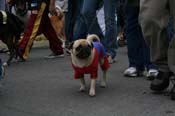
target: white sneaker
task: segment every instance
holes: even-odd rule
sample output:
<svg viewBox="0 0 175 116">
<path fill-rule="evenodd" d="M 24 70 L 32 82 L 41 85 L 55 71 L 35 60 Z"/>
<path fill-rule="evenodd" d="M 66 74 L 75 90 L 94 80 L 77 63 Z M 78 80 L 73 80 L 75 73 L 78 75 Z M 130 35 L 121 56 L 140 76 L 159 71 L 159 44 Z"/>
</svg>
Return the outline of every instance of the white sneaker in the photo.
<svg viewBox="0 0 175 116">
<path fill-rule="evenodd" d="M 148 80 L 154 80 L 158 73 L 158 70 L 154 69 L 150 69 L 147 73 L 146 76 Z"/>
<path fill-rule="evenodd" d="M 60 54 L 58 54 L 58 55 L 53 53 L 49 55 L 44 57 L 45 58 L 49 59 L 58 58 L 64 57 L 64 53 Z"/>
<path fill-rule="evenodd" d="M 137 71 L 136 67 L 131 67 L 127 68 L 124 72 L 124 76 L 131 77 L 136 77 L 137 75 Z"/>
<path fill-rule="evenodd" d="M 124 76 L 129 77 L 136 77 L 143 76 L 144 71 L 140 71 L 139 69 L 139 71 L 135 68 L 137 67 L 131 67 L 127 68 L 124 72 Z"/>
</svg>

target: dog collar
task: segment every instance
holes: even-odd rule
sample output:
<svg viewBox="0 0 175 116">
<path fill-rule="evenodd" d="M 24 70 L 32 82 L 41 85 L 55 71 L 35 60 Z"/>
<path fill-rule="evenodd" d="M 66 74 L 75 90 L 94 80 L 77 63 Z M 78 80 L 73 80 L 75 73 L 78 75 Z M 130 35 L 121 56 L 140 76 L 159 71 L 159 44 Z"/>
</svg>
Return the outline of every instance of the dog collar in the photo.
<svg viewBox="0 0 175 116">
<path fill-rule="evenodd" d="M 3 24 L 7 24 L 7 15 L 4 11 L 0 10 L 1 14 L 2 12 L 3 20 Z"/>
</svg>

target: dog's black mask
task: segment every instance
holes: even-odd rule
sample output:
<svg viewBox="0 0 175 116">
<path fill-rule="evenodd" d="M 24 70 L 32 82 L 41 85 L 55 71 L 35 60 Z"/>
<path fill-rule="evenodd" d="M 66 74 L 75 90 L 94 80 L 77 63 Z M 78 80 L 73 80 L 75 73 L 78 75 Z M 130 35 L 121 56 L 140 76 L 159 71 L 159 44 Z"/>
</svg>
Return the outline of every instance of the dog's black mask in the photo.
<svg viewBox="0 0 175 116">
<path fill-rule="evenodd" d="M 92 47 L 90 45 L 86 46 L 83 46 L 81 45 L 76 48 L 77 54 L 76 56 L 81 59 L 85 59 L 89 57 L 91 54 Z"/>
</svg>

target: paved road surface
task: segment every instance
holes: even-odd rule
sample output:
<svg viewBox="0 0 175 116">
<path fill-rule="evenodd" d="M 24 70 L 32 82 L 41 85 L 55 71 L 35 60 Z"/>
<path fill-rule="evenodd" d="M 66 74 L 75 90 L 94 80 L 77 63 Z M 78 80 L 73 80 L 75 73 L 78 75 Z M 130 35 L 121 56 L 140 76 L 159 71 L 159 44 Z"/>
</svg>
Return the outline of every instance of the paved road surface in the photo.
<svg viewBox="0 0 175 116">
<path fill-rule="evenodd" d="M 73 79 L 73 71 L 71 66 L 70 57 L 66 55 L 64 58 L 50 59 L 44 59 L 43 56 L 50 53 L 49 49 L 46 47 L 39 49 L 32 49 L 30 56 L 27 62 L 13 63 L 12 62 L 11 66 L 6 68 L 6 76 L 2 83 L 3 87 L 0 91 L 0 116 L 175 116 L 175 101 L 171 101 L 169 96 L 165 96 L 165 94 L 156 94 L 152 92 L 149 88 L 149 83 L 144 77 L 136 78 L 129 78 L 123 77 L 122 73 L 127 66 L 126 48 L 119 48 L 117 59 L 117 62 L 111 66 L 108 75 L 108 87 L 104 89 L 99 87 L 99 82 L 98 80 L 96 90 L 97 96 L 92 98 L 88 96 L 88 92 L 84 93 L 78 93 L 79 85 L 79 81 Z M 1 53 L 0 56 L 4 61 L 8 55 L 2 54 Z M 89 79 L 87 76 L 86 81 L 89 86 Z M 101 71 L 99 71 L 99 76 L 101 76 Z"/>
</svg>

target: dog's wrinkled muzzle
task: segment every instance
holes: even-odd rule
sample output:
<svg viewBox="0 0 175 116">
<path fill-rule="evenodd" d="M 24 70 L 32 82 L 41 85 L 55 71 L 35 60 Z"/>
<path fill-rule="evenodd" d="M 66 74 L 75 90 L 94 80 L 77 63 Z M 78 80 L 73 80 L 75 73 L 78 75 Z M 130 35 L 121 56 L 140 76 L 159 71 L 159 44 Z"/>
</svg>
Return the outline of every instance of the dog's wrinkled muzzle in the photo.
<svg viewBox="0 0 175 116">
<path fill-rule="evenodd" d="M 89 57 L 91 53 L 91 48 L 87 47 L 83 47 L 78 50 L 80 51 L 77 51 L 77 57 L 81 59 L 85 59 Z"/>
</svg>

